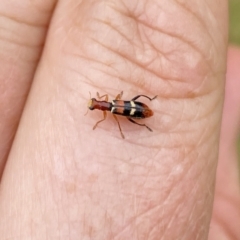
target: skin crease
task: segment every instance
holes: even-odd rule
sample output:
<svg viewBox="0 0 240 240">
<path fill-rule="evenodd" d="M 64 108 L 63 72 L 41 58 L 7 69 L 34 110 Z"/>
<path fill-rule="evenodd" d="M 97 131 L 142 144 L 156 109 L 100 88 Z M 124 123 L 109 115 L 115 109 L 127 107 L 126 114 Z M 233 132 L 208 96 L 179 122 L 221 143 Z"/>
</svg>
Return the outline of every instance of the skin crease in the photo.
<svg viewBox="0 0 240 240">
<path fill-rule="evenodd" d="M 227 38 L 227 2 L 209 1 L 102 1 L 22 1 L 20 8 L 15 0 L 3 0 L 0 5 L 0 29 L 6 29 L 0 31 L 0 100 L 1 160 L 2 177 L 0 189 L 0 239 L 116 239 L 209 239 L 222 239 L 236 239 L 240 235 L 237 225 L 240 219 L 238 206 L 240 202 L 236 152 L 234 148 L 239 130 L 239 80 L 240 73 L 236 66 L 240 56 L 239 49 L 231 48 L 228 57 L 228 69 L 220 144 L 219 139 L 225 83 Z M 119 117 L 125 140 L 121 138 L 115 120 L 110 116 L 92 132 L 92 127 L 102 116 L 101 112 L 90 112 L 85 116 L 90 91 L 94 98 L 97 91 L 102 95 L 107 93 L 111 101 L 121 90 L 125 91 L 122 98 L 128 100 L 139 94 L 145 94 L 151 97 L 158 95 L 157 99 L 151 102 L 143 100 L 154 112 L 154 116 L 144 122 L 154 129 L 152 133 Z M 11 140 L 16 133 L 13 144 Z M 215 193 L 213 212 L 212 208 Z"/>
</svg>

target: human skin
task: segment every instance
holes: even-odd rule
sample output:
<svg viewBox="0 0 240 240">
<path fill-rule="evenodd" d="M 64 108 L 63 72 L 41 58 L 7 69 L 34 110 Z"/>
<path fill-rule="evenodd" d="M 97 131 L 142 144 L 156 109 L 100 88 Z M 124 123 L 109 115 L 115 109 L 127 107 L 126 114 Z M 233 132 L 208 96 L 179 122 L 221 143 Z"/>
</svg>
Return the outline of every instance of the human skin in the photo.
<svg viewBox="0 0 240 240">
<path fill-rule="evenodd" d="M 240 48 L 234 47 L 230 47 L 228 53 L 228 60 L 224 107 L 223 112 L 223 116 L 221 130 L 221 135 L 219 153 L 219 157 L 216 180 L 215 196 L 212 219 L 210 229 L 209 240 L 220 239 L 238 239 L 240 235 L 240 230 L 239 226 L 240 220 L 240 212 L 239 205 L 240 207 L 239 164 L 236 148 L 236 144 L 239 137 L 240 127 L 240 96 L 239 92 L 240 86 L 240 71 L 239 67 L 240 57 Z"/>
<path fill-rule="evenodd" d="M 235 199 L 231 209 L 223 215 L 221 197 L 222 183 L 218 180 L 213 216 L 212 210 L 218 155 L 220 151 L 220 162 L 217 176 L 221 179 L 225 169 L 231 174 L 236 168 L 236 157 L 224 151 L 224 141 L 219 145 L 226 67 L 227 37 L 227 2 L 209 1 L 97 1 L 20 1 L 2 0 L 0 6 L 1 19 L 0 52 L 0 109 L 2 113 L 0 129 L 2 176 L 0 202 L 0 239 L 117 239 L 207 239 L 210 225 L 210 240 L 217 237 L 237 236 L 237 226 L 229 227 L 230 221 L 220 221 L 227 216 L 237 222 L 240 216 L 236 215 L 240 192 L 226 189 L 223 195 L 234 194 L 231 199 L 224 197 L 226 204 Z M 121 138 L 115 120 L 110 116 L 92 132 L 92 127 L 102 116 L 101 112 L 90 112 L 84 117 L 90 92 L 95 98 L 95 93 L 106 94 L 112 99 L 123 89 L 123 99 L 129 99 L 141 93 L 151 97 L 158 95 L 157 99 L 151 102 L 144 101 L 154 110 L 154 116 L 144 122 L 153 129 L 153 133 L 124 119 L 119 119 L 125 138 Z M 223 182 L 237 189 L 237 177 Z M 223 160 L 230 156 L 232 165 L 227 170 Z M 223 123 L 222 140 L 230 127 Z M 232 128 L 231 134 L 236 134 L 238 128 L 236 123 Z M 224 115 L 234 114 L 225 108 Z M 233 79 L 233 75 L 228 75 L 229 82 Z M 231 107 L 232 99 L 228 103 Z"/>
</svg>

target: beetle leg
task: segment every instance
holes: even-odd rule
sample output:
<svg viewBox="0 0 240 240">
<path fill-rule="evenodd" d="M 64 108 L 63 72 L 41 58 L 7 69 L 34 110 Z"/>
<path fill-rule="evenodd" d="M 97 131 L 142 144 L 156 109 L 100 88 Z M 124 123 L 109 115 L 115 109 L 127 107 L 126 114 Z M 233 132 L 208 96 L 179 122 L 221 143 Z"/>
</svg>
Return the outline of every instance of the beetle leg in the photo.
<svg viewBox="0 0 240 240">
<path fill-rule="evenodd" d="M 123 134 L 121 129 L 120 124 L 117 117 L 115 117 L 117 116 L 113 114 L 113 116 L 115 119 L 117 121 L 120 132 L 123 139 L 125 138 Z"/>
<path fill-rule="evenodd" d="M 104 97 L 105 97 L 105 101 L 108 101 L 108 94 L 106 94 L 102 96 L 100 96 L 100 95 L 97 91 L 97 97 L 100 99 Z"/>
<path fill-rule="evenodd" d="M 106 111 L 103 111 L 103 119 L 99 121 L 94 125 L 93 130 L 96 128 L 99 123 L 105 120 L 107 115 Z"/>
<path fill-rule="evenodd" d="M 145 124 L 141 124 L 136 122 L 132 119 L 131 118 L 127 118 L 129 121 L 140 126 L 145 126 L 148 130 L 152 132 L 152 129 Z"/>
<path fill-rule="evenodd" d="M 157 99 L 157 95 L 152 98 L 149 97 L 145 95 L 138 95 L 136 96 L 132 99 L 130 100 L 134 101 L 140 97 L 144 97 L 149 99 L 151 101 L 155 99 L 156 97 Z"/>
<path fill-rule="evenodd" d="M 121 93 L 116 96 L 115 100 L 120 100 L 122 98 L 123 92 L 122 90 Z"/>
</svg>

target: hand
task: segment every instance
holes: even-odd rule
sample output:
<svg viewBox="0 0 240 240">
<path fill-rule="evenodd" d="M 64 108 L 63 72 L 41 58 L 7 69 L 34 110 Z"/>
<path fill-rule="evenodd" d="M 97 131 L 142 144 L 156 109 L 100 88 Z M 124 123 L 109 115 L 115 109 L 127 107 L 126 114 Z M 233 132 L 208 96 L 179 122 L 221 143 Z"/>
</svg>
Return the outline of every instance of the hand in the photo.
<svg viewBox="0 0 240 240">
<path fill-rule="evenodd" d="M 58 1 L 34 1 L 23 3 L 17 8 L 16 3 L 5 0 L 1 4 L 3 38 L 0 55 L 1 111 L 1 158 L 3 173 L 1 185 L 0 212 L 1 216 L 0 233 L 2 239 L 105 239 L 207 239 L 211 216 L 223 99 L 227 42 L 227 0 L 219 5 L 217 1 L 206 2 L 186 1 Z M 97 91 L 112 98 L 124 90 L 123 99 L 128 100 L 139 94 L 145 94 L 151 97 L 158 95 L 157 99 L 148 104 L 156 114 L 144 122 L 153 129 L 153 133 L 124 119 L 119 119 L 125 138 L 121 138 L 117 125 L 111 115 L 93 131 L 92 127 L 102 116 L 101 112 L 90 112 L 84 118 L 90 91 L 93 97 Z M 15 133 L 13 146 L 11 141 Z M 21 122 L 16 127 L 21 115 Z"/>
</svg>

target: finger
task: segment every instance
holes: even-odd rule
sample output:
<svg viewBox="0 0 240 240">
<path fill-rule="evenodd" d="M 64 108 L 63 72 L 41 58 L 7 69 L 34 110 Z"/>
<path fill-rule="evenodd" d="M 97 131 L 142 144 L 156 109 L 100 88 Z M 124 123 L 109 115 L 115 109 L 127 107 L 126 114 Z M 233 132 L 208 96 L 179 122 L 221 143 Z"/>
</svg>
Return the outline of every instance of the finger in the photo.
<svg viewBox="0 0 240 240">
<path fill-rule="evenodd" d="M 181 236 L 186 239 L 206 239 L 210 219 L 218 149 L 219 123 L 222 107 L 225 70 L 225 59 L 227 36 L 226 24 L 227 14 L 227 3 L 220 5 L 214 0 L 209 5 L 200 1 L 185 1 L 185 4 L 175 1 L 149 1 L 145 4 L 134 5 L 135 1 L 98 1 L 60 1 L 48 35 L 48 40 L 41 65 L 35 79 L 8 162 L 3 181 L 1 209 L 4 221 L 10 224 L 12 219 L 5 210 L 13 193 L 21 193 L 11 202 L 15 207 L 18 216 L 13 221 L 20 223 L 9 227 L 18 236 L 23 232 L 27 234 L 28 229 L 20 220 L 23 215 L 30 223 L 35 215 L 40 216 L 38 222 L 47 228 L 47 234 L 57 238 L 61 234 L 65 234 L 65 229 L 55 229 L 63 225 L 72 230 L 67 233 L 90 238 L 97 235 L 100 239 L 119 235 L 119 239 L 133 239 L 139 237 L 175 239 Z M 155 109 L 153 134 L 136 126 L 121 124 L 126 138 L 122 139 L 110 119 L 106 121 L 94 131 L 90 130 L 98 118 L 98 113 L 93 113 L 89 119 L 83 117 L 87 103 L 88 91 L 104 94 L 109 93 L 114 96 L 126 88 L 126 99 L 134 98 L 136 92 L 160 96 L 151 103 Z M 39 236 L 41 229 L 35 228 L 31 231 L 32 236 Z M 30 210 L 25 208 L 29 202 L 34 205 Z M 9 238 L 13 235 L 5 235 Z"/>
<path fill-rule="evenodd" d="M 41 54 L 45 39 L 46 34 L 53 9 L 56 0 L 42 1 L 31 1 L 25 0 L 21 1 L 15 0 L 1 0 L 0 9 L 0 92 L 0 161 L 0 179 L 2 173 L 4 164 L 6 160 L 22 111 L 39 59 Z"/>
<path fill-rule="evenodd" d="M 225 99 L 221 132 L 221 136 L 219 156 L 219 161 L 217 175 L 214 205 L 210 231 L 210 239 L 218 239 L 223 237 L 226 239 L 237 239 L 240 234 L 239 228 L 240 216 L 239 206 L 240 206 L 239 165 L 236 147 L 239 134 L 240 124 L 240 96 L 239 92 L 240 86 L 240 71 L 239 67 L 240 57 L 240 48 L 230 46 L 228 54 L 228 65 L 226 86 L 225 95 Z"/>
</svg>

